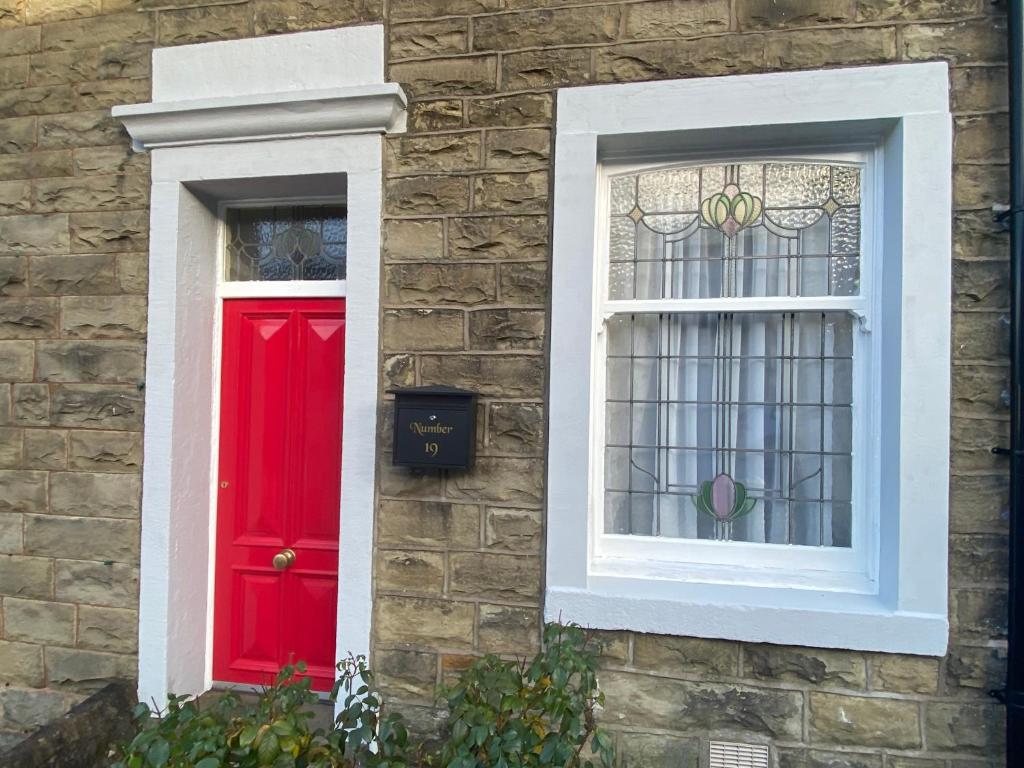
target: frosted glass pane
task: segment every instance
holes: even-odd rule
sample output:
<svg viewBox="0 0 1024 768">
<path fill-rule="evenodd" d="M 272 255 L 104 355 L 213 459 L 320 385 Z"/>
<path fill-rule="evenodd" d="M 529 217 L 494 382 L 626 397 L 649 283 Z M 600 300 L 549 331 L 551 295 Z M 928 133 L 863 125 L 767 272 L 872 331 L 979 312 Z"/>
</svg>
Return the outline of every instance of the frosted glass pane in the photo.
<svg viewBox="0 0 1024 768">
<path fill-rule="evenodd" d="M 303 280 L 339 280 L 345 278 L 347 251 L 347 211 L 343 205 L 319 206 L 281 206 L 230 208 L 226 211 L 225 279 L 229 281 Z"/>
</svg>

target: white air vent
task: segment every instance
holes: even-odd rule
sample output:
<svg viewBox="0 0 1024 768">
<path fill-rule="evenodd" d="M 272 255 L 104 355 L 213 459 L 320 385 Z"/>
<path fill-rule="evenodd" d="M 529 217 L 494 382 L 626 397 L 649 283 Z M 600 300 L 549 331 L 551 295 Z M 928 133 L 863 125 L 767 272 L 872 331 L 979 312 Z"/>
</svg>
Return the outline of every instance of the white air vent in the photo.
<svg viewBox="0 0 1024 768">
<path fill-rule="evenodd" d="M 769 768 L 769 751 L 767 746 L 714 741 L 710 745 L 710 768 Z"/>
</svg>

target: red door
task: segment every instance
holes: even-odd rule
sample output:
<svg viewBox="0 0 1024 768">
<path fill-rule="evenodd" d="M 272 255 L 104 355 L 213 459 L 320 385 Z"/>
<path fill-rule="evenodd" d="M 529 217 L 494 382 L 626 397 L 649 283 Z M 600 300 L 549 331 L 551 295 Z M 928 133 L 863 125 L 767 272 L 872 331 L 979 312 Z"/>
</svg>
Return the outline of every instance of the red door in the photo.
<svg viewBox="0 0 1024 768">
<path fill-rule="evenodd" d="M 224 301 L 214 623 L 213 676 L 216 681 L 263 684 L 271 682 L 281 666 L 292 661 L 306 661 L 315 690 L 329 690 L 334 678 L 340 500 L 345 311 L 344 299 L 248 299 Z"/>
</svg>

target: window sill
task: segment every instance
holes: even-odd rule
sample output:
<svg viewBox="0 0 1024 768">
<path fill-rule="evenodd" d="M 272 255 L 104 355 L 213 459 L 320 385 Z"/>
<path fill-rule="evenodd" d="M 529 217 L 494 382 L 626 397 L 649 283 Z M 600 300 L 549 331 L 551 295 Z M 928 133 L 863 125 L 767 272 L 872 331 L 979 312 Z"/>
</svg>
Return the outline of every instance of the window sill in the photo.
<svg viewBox="0 0 1024 768">
<path fill-rule="evenodd" d="M 869 594 L 692 581 L 682 582 L 592 572 L 586 589 L 549 586 L 546 593 L 545 612 L 547 620 L 573 621 L 590 628 L 765 643 L 934 656 L 946 654 L 949 624 L 945 616 L 893 610 L 876 594 Z"/>
</svg>

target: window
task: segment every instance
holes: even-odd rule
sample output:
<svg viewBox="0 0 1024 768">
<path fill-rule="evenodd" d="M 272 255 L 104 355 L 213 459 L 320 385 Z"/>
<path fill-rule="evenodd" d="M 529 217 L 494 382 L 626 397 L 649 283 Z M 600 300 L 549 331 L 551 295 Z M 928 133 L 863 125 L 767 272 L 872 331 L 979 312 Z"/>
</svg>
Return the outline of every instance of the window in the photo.
<svg viewBox="0 0 1024 768">
<path fill-rule="evenodd" d="M 546 615 L 603 628 L 896 652 L 942 654 L 947 640 L 951 139 L 946 66 L 917 64 L 563 89 L 559 94 L 554 195 Z"/>
</svg>

